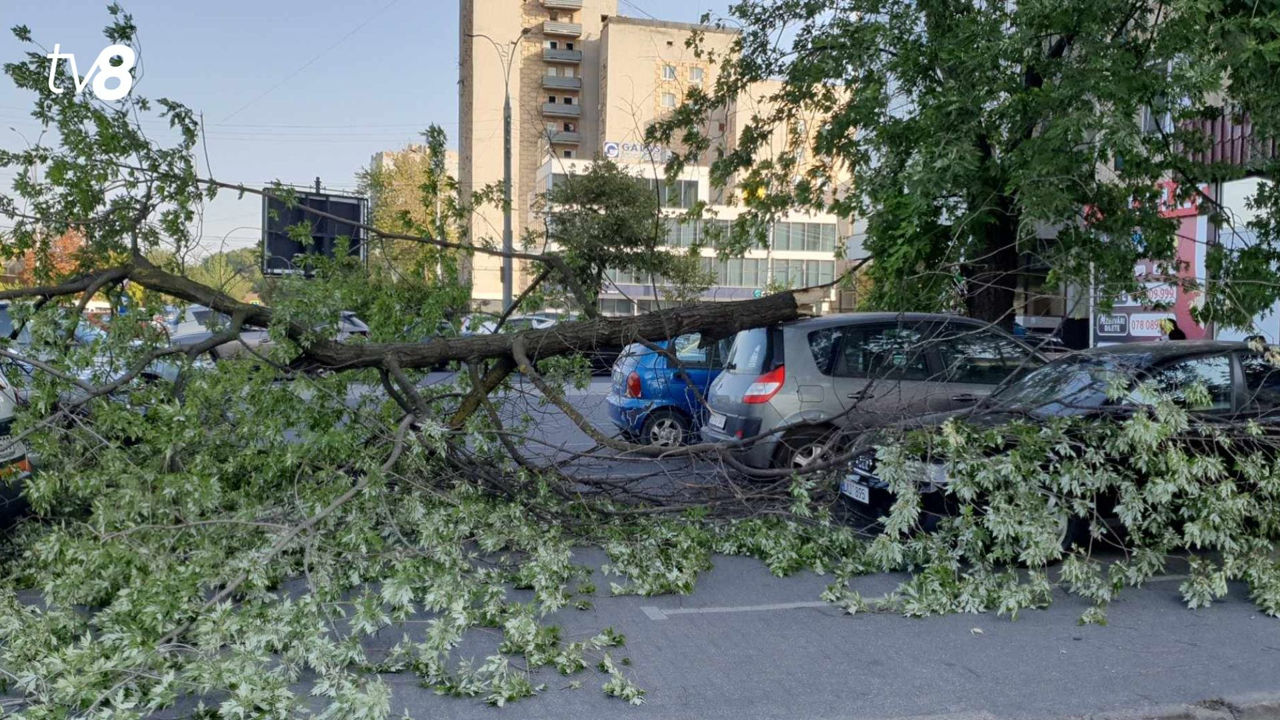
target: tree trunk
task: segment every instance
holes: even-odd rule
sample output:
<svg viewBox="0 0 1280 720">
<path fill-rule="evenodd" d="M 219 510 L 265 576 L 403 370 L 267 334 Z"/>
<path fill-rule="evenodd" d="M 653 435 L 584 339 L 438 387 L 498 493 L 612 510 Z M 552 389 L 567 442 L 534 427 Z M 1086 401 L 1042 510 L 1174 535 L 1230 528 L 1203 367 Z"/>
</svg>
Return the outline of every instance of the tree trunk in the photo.
<svg viewBox="0 0 1280 720">
<path fill-rule="evenodd" d="M 1018 245 L 1019 218 L 1014 207 L 1013 198 L 1001 194 L 982 231 L 982 244 L 972 261 L 966 265 L 966 308 L 969 316 L 1011 330 L 1014 322 L 1014 301 L 1021 261 Z"/>
</svg>

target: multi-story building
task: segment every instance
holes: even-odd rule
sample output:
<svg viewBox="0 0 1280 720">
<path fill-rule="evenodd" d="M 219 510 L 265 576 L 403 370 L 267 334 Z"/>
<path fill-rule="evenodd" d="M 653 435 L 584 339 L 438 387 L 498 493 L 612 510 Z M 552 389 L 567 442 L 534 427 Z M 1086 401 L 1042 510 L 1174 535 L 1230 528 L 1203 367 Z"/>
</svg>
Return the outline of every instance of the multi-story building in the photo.
<svg viewBox="0 0 1280 720">
<path fill-rule="evenodd" d="M 659 181 L 669 149 L 645 146 L 645 132 L 652 123 L 676 108 L 691 87 L 714 85 L 718 68 L 687 45 L 695 31 L 702 31 L 702 47 L 722 56 L 736 37 L 732 31 L 688 24 L 617 16 L 617 0 L 461 0 L 459 186 L 463 194 L 501 183 L 503 176 L 503 103 L 509 91 L 512 110 L 512 210 L 515 241 L 542 219 L 536 212 L 538 194 L 546 192 L 557 175 L 580 172 L 586 163 L 600 156 L 630 167 L 636 175 Z M 707 299 L 731 299 L 760 293 L 767 285 L 800 285 L 831 280 L 836 273 L 838 239 L 848 234 L 848 227 L 833 215 L 793 215 L 781 219 L 769 232 L 769 246 L 723 262 L 705 249 L 707 268 L 718 271 L 718 285 L 707 292 Z M 733 202 L 733 188 L 712 188 L 706 164 L 691 164 L 671 186 L 658 182 L 669 215 L 670 245 L 688 247 L 708 222 L 730 223 L 742 209 Z M 767 84 L 708 117 L 704 131 L 716 146 L 729 149 L 770 88 Z M 607 313 L 627 313 L 650 308 L 656 299 L 652 283 L 637 282 L 638 278 L 614 277 L 601 304 Z M 484 307 L 495 308 L 502 297 L 501 258 L 477 255 L 474 263 L 473 298 Z M 500 243 L 503 221 L 502 208 L 489 204 L 472 214 L 471 241 Z M 708 202 L 710 221 L 681 223 L 674 216 L 697 201 Z M 779 128 L 769 152 L 796 152 L 787 144 L 795 128 Z M 512 293 L 518 293 L 530 279 L 527 269 L 516 263 Z"/>
</svg>

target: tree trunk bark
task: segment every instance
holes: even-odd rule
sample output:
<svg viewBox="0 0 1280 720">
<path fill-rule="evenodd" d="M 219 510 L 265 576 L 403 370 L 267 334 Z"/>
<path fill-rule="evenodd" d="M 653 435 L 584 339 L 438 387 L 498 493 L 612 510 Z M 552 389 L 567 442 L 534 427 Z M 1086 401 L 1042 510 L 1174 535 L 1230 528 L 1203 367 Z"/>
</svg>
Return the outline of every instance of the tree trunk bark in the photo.
<svg viewBox="0 0 1280 720">
<path fill-rule="evenodd" d="M 998 199 L 991 218 L 982 230 L 982 244 L 972 262 L 966 264 L 966 308 L 969 316 L 1011 330 L 1014 322 L 1014 301 L 1021 261 L 1018 245 L 1019 218 L 1014 207 L 1014 199 L 1002 194 Z"/>
</svg>

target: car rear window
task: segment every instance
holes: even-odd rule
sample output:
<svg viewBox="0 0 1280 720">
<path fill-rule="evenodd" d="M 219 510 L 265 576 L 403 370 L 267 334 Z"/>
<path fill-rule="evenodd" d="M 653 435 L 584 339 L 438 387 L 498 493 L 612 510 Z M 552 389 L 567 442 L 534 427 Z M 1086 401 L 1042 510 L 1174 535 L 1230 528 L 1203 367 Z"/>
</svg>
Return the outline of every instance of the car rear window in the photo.
<svg viewBox="0 0 1280 720">
<path fill-rule="evenodd" d="M 727 371 L 734 374 L 759 374 L 763 371 L 765 363 L 769 360 L 771 342 L 769 330 L 765 328 L 756 328 L 750 330 L 740 331 L 735 337 L 729 352 L 728 362 L 726 366 Z"/>
</svg>

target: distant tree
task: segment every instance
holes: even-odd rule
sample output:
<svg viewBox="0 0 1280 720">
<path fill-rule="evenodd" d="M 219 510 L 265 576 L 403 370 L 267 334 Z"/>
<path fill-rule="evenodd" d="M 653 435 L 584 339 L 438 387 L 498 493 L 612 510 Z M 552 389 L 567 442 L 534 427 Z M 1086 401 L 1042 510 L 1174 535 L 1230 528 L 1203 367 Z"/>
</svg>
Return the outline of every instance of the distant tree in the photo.
<svg viewBox="0 0 1280 720">
<path fill-rule="evenodd" d="M 617 270 L 654 278 L 678 295 L 685 296 L 707 286 L 707 280 L 699 271 L 699 261 L 696 256 L 667 248 L 665 219 L 656 193 L 650 184 L 612 161 L 598 159 L 582 174 L 559 176 L 552 188 L 540 198 L 538 204 L 546 219 L 544 228 L 529 233 L 525 239 L 527 246 L 553 246 L 579 279 L 586 294 L 596 299 L 604 289 L 608 271 Z"/>
<path fill-rule="evenodd" d="M 419 236 L 425 235 L 455 242 L 459 236 L 457 220 L 461 217 L 457 195 L 457 180 L 448 174 L 446 164 L 446 133 L 438 126 L 432 125 L 422 134 L 425 142 L 390 154 L 388 162 L 374 164 L 358 175 L 359 186 L 370 198 L 371 224 L 388 232 Z M 419 277 L 435 282 L 453 282 L 470 285 L 471 258 L 465 253 L 409 241 L 382 239 L 372 244 L 370 266 L 376 272 Z"/>
</svg>

